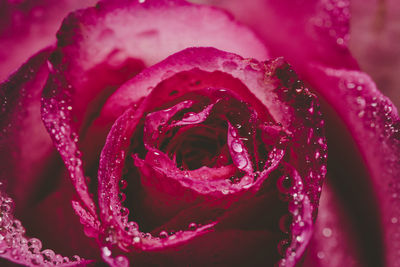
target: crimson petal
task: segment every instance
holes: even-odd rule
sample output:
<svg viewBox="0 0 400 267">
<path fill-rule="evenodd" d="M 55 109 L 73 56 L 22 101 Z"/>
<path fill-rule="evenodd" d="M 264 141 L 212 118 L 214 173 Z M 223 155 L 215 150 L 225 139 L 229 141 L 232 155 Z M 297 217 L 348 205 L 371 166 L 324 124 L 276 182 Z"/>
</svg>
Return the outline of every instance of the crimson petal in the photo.
<svg viewBox="0 0 400 267">
<path fill-rule="evenodd" d="M 373 81 L 363 72 L 344 69 L 335 69 L 316 64 L 309 66 L 310 80 L 340 116 L 354 139 L 363 159 L 365 166 L 369 171 L 373 187 L 374 201 L 378 204 L 381 215 L 379 219 L 383 226 L 383 238 L 386 245 L 385 255 L 388 266 L 396 266 L 399 248 L 395 244 L 399 244 L 394 237 L 399 231 L 398 219 L 400 214 L 397 203 L 399 191 L 398 180 L 400 173 L 400 135 L 400 122 L 398 112 L 391 102 L 378 91 Z"/>
</svg>

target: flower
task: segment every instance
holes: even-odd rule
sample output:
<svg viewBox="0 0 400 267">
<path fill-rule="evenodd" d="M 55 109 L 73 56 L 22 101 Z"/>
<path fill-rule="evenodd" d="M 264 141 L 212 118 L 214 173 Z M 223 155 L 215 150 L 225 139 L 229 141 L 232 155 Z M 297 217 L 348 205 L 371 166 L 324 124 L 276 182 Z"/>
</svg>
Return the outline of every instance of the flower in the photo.
<svg viewBox="0 0 400 267">
<path fill-rule="evenodd" d="M 357 188 L 360 199 L 378 207 L 364 214 L 380 212 L 383 225 L 386 262 L 395 266 L 396 250 L 389 236 L 397 232 L 397 207 L 386 199 L 386 184 L 397 193 L 398 151 L 398 116 L 394 107 L 378 92 L 368 76 L 360 72 L 346 47 L 348 15 L 344 3 L 323 1 L 304 7 L 300 14 L 294 12 L 296 5 L 285 5 L 285 9 L 267 1 L 256 4 L 261 12 L 275 10 L 279 15 L 263 16 L 270 26 L 279 25 L 280 32 L 270 32 L 256 16 L 244 20 L 262 37 L 264 44 L 250 31 L 217 9 L 192 5 L 182 1 L 126 1 L 103 1 L 95 7 L 73 13 L 66 18 L 58 34 L 57 46 L 44 49 L 33 57 L 2 85 L 3 100 L 2 119 L 2 162 L 8 190 L 16 200 L 16 211 L 31 233 L 42 233 L 44 244 L 70 257 L 74 252 L 88 259 L 64 258 L 50 250 L 41 251 L 40 241 L 23 237 L 25 230 L 9 211 L 11 200 L 4 196 L 2 200 L 3 228 L 12 231 L 4 234 L 3 257 L 24 264 L 60 263 L 69 264 L 88 264 L 101 259 L 114 266 L 156 264 L 175 265 L 193 263 L 236 264 L 271 260 L 275 263 L 282 256 L 281 266 L 297 264 L 310 240 L 309 251 L 303 260 L 306 266 L 339 262 L 362 261 L 354 251 L 359 245 L 352 231 L 337 229 L 337 221 L 346 215 L 331 202 L 338 196 L 325 186 L 318 219 L 313 227 L 322 180 L 325 174 L 325 140 L 321 129 L 324 123 L 314 96 L 298 79 L 289 65 L 282 59 L 263 61 L 273 55 L 286 57 L 317 93 L 326 98 L 322 111 L 327 122 L 328 141 L 334 149 L 328 172 L 332 184 L 347 182 L 338 178 L 354 174 L 360 180 L 346 184 Z M 340 141 L 358 145 L 348 153 L 358 168 L 341 172 L 345 159 Z M 313 23 L 312 34 L 297 32 L 290 19 L 295 13 L 299 25 Z M 372 229 L 372 240 L 380 238 L 375 220 L 360 231 Z M 60 174 L 49 168 L 62 169 L 54 148 L 60 153 L 67 170 Z M 361 186 L 370 175 L 374 189 L 372 193 L 368 185 Z M 351 136 L 340 126 L 344 123 L 350 130 Z M 377 149 L 367 148 L 367 144 L 379 144 Z M 361 158 L 361 154 L 368 168 L 367 175 Z M 368 245 L 360 254 L 367 257 Z M 232 12 L 240 19 L 242 10 Z M 380 264 L 381 256 L 370 262 Z M 331 240 L 342 241 L 340 247 Z M 259 216 L 264 211 L 270 217 Z M 346 248 L 355 253 L 343 253 Z M 53 182 L 58 175 L 61 181 Z M 272 50 L 266 51 L 264 43 Z"/>
</svg>

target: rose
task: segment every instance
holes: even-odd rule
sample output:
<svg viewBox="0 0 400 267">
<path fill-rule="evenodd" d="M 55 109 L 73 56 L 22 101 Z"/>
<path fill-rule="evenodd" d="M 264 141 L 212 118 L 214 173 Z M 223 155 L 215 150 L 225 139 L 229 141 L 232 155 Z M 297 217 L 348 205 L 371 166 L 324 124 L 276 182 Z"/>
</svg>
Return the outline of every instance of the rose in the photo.
<svg viewBox="0 0 400 267">
<path fill-rule="evenodd" d="M 295 107 L 286 106 L 286 109 L 292 110 L 287 114 L 294 117 L 291 119 L 289 118 L 282 119 L 282 114 L 271 109 L 269 112 L 284 125 L 285 129 L 272 121 L 264 118 L 266 115 L 261 115 L 267 111 L 259 107 L 256 113 L 255 111 L 250 112 L 250 110 L 247 111 L 246 105 L 239 101 L 241 98 L 238 98 L 237 96 L 230 96 L 230 93 L 222 93 L 214 88 L 211 91 L 217 91 L 208 96 L 211 100 L 213 95 L 215 99 L 213 100 L 218 101 L 212 104 L 216 109 L 220 109 L 228 104 L 242 103 L 242 108 L 238 112 L 237 107 L 235 112 L 228 121 L 225 117 L 225 123 L 232 124 L 235 122 L 235 127 L 228 127 L 229 136 L 232 136 L 226 140 L 225 143 L 230 143 L 224 146 L 231 152 L 225 155 L 225 162 L 219 163 L 222 166 L 216 170 L 223 173 L 225 177 L 219 177 L 220 181 L 218 183 L 207 182 L 202 186 L 210 187 L 212 184 L 214 187 L 217 187 L 218 191 L 217 193 L 221 194 L 221 191 L 223 195 L 229 195 L 223 198 L 214 196 L 215 193 L 212 194 L 206 194 L 206 192 L 197 192 L 201 197 L 212 198 L 206 202 L 206 206 L 210 206 L 210 200 L 214 202 L 216 201 L 222 202 L 218 206 L 213 206 L 214 209 L 226 209 L 234 199 L 236 206 L 243 202 L 243 198 L 248 198 L 248 195 L 254 190 L 259 191 L 263 181 L 273 172 L 277 165 L 281 161 L 283 149 L 279 147 L 275 148 L 280 143 L 279 146 L 284 146 L 285 139 L 291 137 L 296 143 L 303 143 L 305 144 L 314 140 L 314 134 L 310 135 L 308 130 L 306 129 L 310 127 L 311 128 L 318 127 L 318 125 L 314 126 L 313 123 L 320 123 L 317 106 L 314 106 L 311 95 L 297 83 L 297 79 L 291 74 L 287 66 L 280 61 L 272 62 L 266 70 L 261 71 L 264 67 L 255 61 L 246 62 L 245 64 L 241 63 L 242 59 L 228 54 L 226 55 L 224 53 L 208 49 L 203 50 L 206 52 L 197 52 L 196 54 L 200 53 L 200 59 L 202 56 L 211 60 L 214 56 L 216 60 L 226 59 L 224 67 L 233 71 L 236 68 L 235 65 L 243 65 L 242 68 L 244 67 L 250 68 L 246 75 L 251 75 L 254 76 L 253 72 L 257 70 L 257 68 L 261 68 L 257 71 L 259 77 L 255 76 L 259 81 L 262 78 L 264 83 L 267 83 L 268 80 L 267 77 L 261 76 L 267 71 L 271 75 L 271 81 L 268 82 L 271 83 L 269 87 L 279 86 L 288 87 L 287 89 L 276 88 L 282 90 L 277 96 L 274 96 L 276 93 L 271 92 L 269 97 L 277 98 L 275 101 L 280 103 L 279 105 L 270 104 L 271 108 L 278 110 L 284 108 L 286 100 L 294 103 L 291 103 L 294 106 L 298 104 L 297 102 L 301 101 L 301 104 L 307 106 L 299 106 L 296 111 L 292 109 Z M 107 154 L 112 155 L 119 155 L 120 151 L 118 151 L 118 154 L 108 152 L 109 149 L 113 149 L 119 146 L 111 145 L 111 148 L 108 141 L 107 146 L 103 149 L 103 156 L 105 154 L 106 156 L 102 157 L 101 161 L 99 176 L 101 177 L 99 187 L 101 191 L 99 193 L 100 195 L 99 203 L 101 207 L 102 225 L 99 227 L 100 223 L 97 221 L 96 214 L 93 210 L 90 197 L 87 193 L 81 179 L 81 171 L 79 168 L 81 165 L 75 145 L 70 140 L 76 138 L 71 134 L 70 121 L 65 120 L 68 115 L 68 111 L 79 108 L 79 105 L 73 107 L 69 105 L 71 102 L 68 98 L 60 99 L 60 97 L 70 97 L 70 95 L 65 96 L 65 93 L 72 93 L 69 91 L 73 85 L 65 82 L 69 80 L 70 83 L 77 79 L 71 79 L 74 73 L 68 73 L 68 67 L 71 72 L 75 72 L 75 76 L 79 66 L 73 66 L 72 68 L 68 62 L 68 64 L 59 64 L 70 57 L 67 55 L 58 56 L 66 52 L 68 53 L 75 49 L 75 42 L 72 47 L 67 45 L 65 46 L 66 43 L 68 44 L 71 40 L 60 38 L 60 48 L 51 55 L 49 68 L 50 68 L 50 75 L 43 94 L 43 118 L 46 125 L 53 136 L 57 147 L 64 158 L 73 181 L 77 186 L 77 190 L 80 195 L 84 204 L 86 204 L 86 208 L 81 207 L 78 202 L 73 202 L 75 210 L 81 216 L 82 223 L 85 224 L 87 235 L 96 236 L 97 238 L 104 237 L 105 243 L 102 248 L 103 256 L 110 264 L 122 264 L 119 261 L 124 258 L 117 258 L 115 260 L 109 257 L 111 252 L 109 246 L 114 245 L 123 250 L 132 249 L 127 247 L 129 244 L 126 242 L 126 233 L 121 233 L 120 229 L 118 229 L 121 223 L 118 221 L 119 214 L 112 214 L 110 218 L 107 214 L 105 216 L 104 213 L 109 213 L 113 211 L 108 210 L 109 204 L 113 207 L 114 211 L 116 207 L 116 203 L 108 203 L 109 201 L 115 201 L 115 194 L 110 196 L 103 196 L 104 187 L 106 190 L 115 189 L 113 185 L 115 185 L 115 178 L 112 173 L 109 173 L 109 165 L 115 164 L 115 162 L 111 162 L 108 164 L 107 161 L 110 160 Z M 304 195 L 304 189 L 298 176 L 299 174 L 292 167 L 286 164 L 281 166 L 281 171 L 284 179 L 283 173 L 292 176 L 293 183 L 295 182 L 297 189 L 294 189 L 297 193 L 299 199 L 291 204 L 290 210 L 293 213 L 297 211 L 296 205 L 302 207 L 303 211 L 300 212 L 302 220 L 296 222 L 295 227 L 299 232 L 294 236 L 293 240 L 295 240 L 298 235 L 300 238 L 303 238 L 305 243 L 309 239 L 310 229 L 311 229 L 311 210 L 315 210 L 315 202 L 318 196 L 316 195 L 316 191 L 311 191 L 308 194 L 310 194 L 309 197 Z M 273 151 L 265 151 L 266 148 L 261 151 L 252 152 L 252 154 L 262 153 L 260 156 L 260 160 L 255 158 L 246 151 L 248 145 L 244 146 L 239 136 L 242 136 L 242 133 L 238 132 L 237 128 L 240 122 L 242 125 L 240 131 L 245 131 L 245 136 L 255 141 L 268 143 L 271 148 L 275 148 Z M 215 223 L 200 227 L 195 231 L 195 229 L 181 233 L 180 235 L 176 234 L 176 238 L 171 237 L 167 241 L 173 242 L 171 245 L 176 245 L 177 241 L 182 244 L 185 241 L 203 233 L 210 228 L 213 227 Z M 239 91 L 235 93 L 245 93 L 248 95 L 245 99 L 247 99 L 255 105 L 258 103 L 258 100 L 251 96 L 246 90 L 242 89 L 240 83 L 236 82 L 234 80 L 229 82 L 229 84 L 218 82 L 220 78 L 214 77 L 216 80 L 210 80 L 210 86 L 222 86 L 222 88 L 228 87 L 229 90 Z M 160 6 L 150 4 L 144 8 L 150 8 L 150 11 L 154 12 L 156 15 L 159 11 L 170 11 L 178 8 L 182 10 L 182 14 L 184 14 L 186 17 L 188 12 L 198 11 L 200 9 L 181 4 L 172 7 L 164 6 Z M 134 241 L 133 245 L 139 242 L 142 244 L 138 247 L 143 249 L 157 249 L 161 244 L 163 247 L 169 243 L 157 241 L 157 239 L 144 239 L 136 235 L 133 236 L 133 240 L 128 242 L 131 243 Z M 244 33 L 253 43 L 250 43 L 255 48 L 252 52 L 260 53 L 261 55 L 265 55 L 265 53 L 262 46 L 256 43 L 255 39 L 249 32 L 228 21 L 228 25 L 225 26 L 228 30 L 233 29 L 235 30 L 235 33 Z M 303 120 L 298 118 L 300 116 L 297 113 L 301 111 L 301 114 L 303 114 L 305 108 L 310 109 L 311 108 L 315 109 L 315 119 L 310 119 L 312 123 L 306 126 L 301 126 Z M 42 260 L 46 261 L 53 260 L 52 258 L 58 260 L 57 257 L 51 257 L 51 252 L 46 251 L 43 256 L 44 258 L 28 255 L 27 258 L 23 258 L 18 260 L 33 260 L 35 263 L 40 263 Z M 304 249 L 304 245 L 293 242 L 290 246 L 296 246 L 298 249 L 293 247 L 299 254 L 296 257 L 291 257 L 291 259 L 287 259 L 293 262 L 294 260 L 299 257 Z M 218 227 L 224 229 L 223 224 L 229 224 L 229 217 L 232 217 L 232 212 L 225 212 L 224 217 L 222 217 L 222 223 L 219 223 Z M 203 168 L 201 169 L 201 172 L 194 171 L 194 176 L 204 177 L 204 172 L 207 174 L 211 171 Z M 298 157 L 296 165 L 304 163 L 305 160 L 303 153 L 295 157 Z M 310 171 L 311 165 L 306 163 L 299 171 L 306 172 Z M 232 116 L 239 116 L 240 112 L 248 114 L 247 118 L 245 115 L 243 122 Z M 246 131 L 262 131 L 259 133 L 261 135 L 257 139 L 251 135 L 255 135 L 256 133 L 250 135 Z M 83 79 L 78 82 L 88 83 L 85 86 L 93 89 L 93 80 L 89 82 Z M 208 239 L 212 240 L 219 236 L 221 233 L 216 232 L 217 234 L 212 233 L 208 234 Z M 232 182 L 235 182 L 235 185 L 232 187 L 225 179 L 231 177 L 238 180 L 237 182 L 233 180 Z M 109 136 L 113 137 L 115 129 L 123 126 L 119 125 L 121 119 L 119 119 L 116 124 L 118 127 L 113 127 L 113 129 Z M 138 10 L 136 12 L 143 12 L 142 6 L 136 3 L 132 5 Z M 68 29 L 69 23 L 74 23 L 74 17 L 65 22 L 65 29 Z M 110 189 L 107 184 L 104 185 L 104 181 L 112 177 Z M 271 255 L 275 258 L 274 261 L 278 260 L 276 254 L 275 248 L 271 251 Z M 199 67 L 206 68 L 209 63 L 207 62 L 200 64 L 201 61 L 198 63 Z M 257 120 L 255 125 L 245 125 L 250 123 L 247 120 Z M 136 90 L 136 96 L 138 93 L 146 94 L 146 90 Z M 324 143 L 322 138 L 320 144 L 317 144 L 318 147 L 324 148 Z M 63 84 L 64 90 L 58 90 L 57 86 L 53 86 Z M 316 172 L 314 174 L 316 177 L 320 175 L 320 169 L 315 169 Z M 228 41 L 230 32 L 228 31 L 228 35 L 223 38 L 223 41 Z M 266 123 L 272 123 L 271 125 L 260 124 L 259 119 L 263 119 L 261 122 Z M 292 153 L 294 155 L 298 154 L 297 149 L 292 149 Z M 225 14 L 222 18 L 221 14 L 214 18 L 220 18 L 226 20 Z M 218 39 L 214 38 L 212 42 L 216 42 L 216 46 L 222 46 L 218 45 Z M 248 205 L 253 205 L 248 199 L 244 204 Z M 252 164 L 258 164 L 260 167 L 251 168 Z M 272 244 L 276 246 L 277 241 L 275 236 Z M 111 111 L 118 112 L 114 104 Z M 239 89 L 229 88 L 230 83 Z M 230 156 L 235 164 L 232 163 L 228 165 Z M 293 91 L 294 89 L 301 90 L 298 93 L 294 94 Z M 242 236 L 240 231 L 235 231 L 236 235 Z M 172 75 L 164 72 L 163 79 L 166 79 L 166 75 Z M 222 131 L 225 131 L 226 136 L 227 125 L 224 126 Z M 305 142 L 305 133 L 307 132 L 307 139 L 312 139 Z M 140 62 L 132 67 L 141 67 Z M 198 78 L 207 81 L 207 76 Z M 201 90 L 203 93 L 210 89 L 204 88 Z M 115 7 L 107 6 L 113 12 Z M 219 15 L 211 9 L 204 9 Z M 122 228 L 124 231 L 126 227 L 134 226 L 130 224 Z M 204 102 L 196 103 L 198 110 L 199 104 L 204 104 Z M 252 180 L 257 178 L 256 175 L 260 177 L 256 181 L 252 182 Z M 241 49 L 239 44 L 236 45 L 238 48 L 233 48 L 233 49 Z M 108 118 L 104 116 L 99 117 L 103 120 Z M 260 169 L 260 173 L 254 173 L 254 171 Z M 309 202 L 311 198 L 314 202 L 310 205 Z M 121 212 L 126 213 L 124 208 L 121 208 Z M 111 34 L 109 32 L 103 33 L 100 35 Z M 156 161 L 153 159 L 153 164 L 150 165 L 156 165 Z M 193 246 L 193 242 L 190 242 L 188 246 Z M 139 157 L 136 158 L 140 165 L 140 159 Z M 310 183 L 305 186 L 308 187 L 314 183 Z M 252 190 L 242 190 L 251 187 Z M 138 255 L 135 255 L 135 261 L 137 261 Z M 171 69 L 175 69 L 180 66 L 178 65 Z M 170 171 L 171 167 L 164 168 Z M 275 218 L 276 221 L 276 226 L 279 218 Z M 323 158 L 323 151 L 321 151 L 321 157 Z M 246 46 L 247 46 L 247 40 L 244 39 Z M 321 179 L 315 179 L 316 182 L 320 181 Z M 214 54 L 222 54 L 217 57 Z M 243 77 L 241 79 L 245 81 L 246 77 Z M 320 134 L 316 132 L 315 136 L 318 136 Z M 236 109 L 233 107 L 228 108 L 234 110 Z M 75 39 L 79 34 L 73 36 Z M 126 93 L 122 94 L 123 96 L 127 96 Z M 221 121 L 222 118 L 218 118 L 218 121 Z M 240 198 L 241 201 L 237 201 L 237 198 Z M 8 83 L 7 86 L 10 86 L 11 82 Z M 284 137 L 283 132 L 287 132 Z M 274 180 L 274 176 L 269 179 Z M 301 223 L 302 225 L 297 226 L 297 224 Z M 294 96 L 300 95 L 300 98 Z M 148 157 L 146 156 L 145 160 L 147 161 Z M 266 238 L 267 241 L 272 238 Z M 68 79 L 66 76 L 71 75 Z M 188 106 L 184 108 L 192 108 Z M 182 122 L 186 119 L 182 118 Z M 118 212 L 120 212 L 120 208 L 118 208 Z M 192 59 L 192 61 L 195 61 L 195 58 Z M 191 66 L 192 68 L 198 65 Z M 151 73 L 152 69 L 148 70 Z M 117 93 L 117 98 L 120 97 Z M 110 115 L 109 111 L 106 114 Z M 151 113 L 147 115 L 148 116 L 154 113 Z M 145 142 L 146 145 L 151 145 Z M 102 162 L 107 162 L 103 165 Z M 142 165 L 149 162 L 144 162 Z M 279 78 L 280 75 L 284 77 Z M 253 149 L 260 149 L 253 147 Z M 152 162 L 152 159 L 150 159 L 150 163 Z M 82 62 L 78 63 L 83 65 Z M 105 109 L 108 107 L 106 104 Z M 171 16 L 167 13 L 167 16 Z M 108 75 L 110 75 L 110 69 Z M 284 85 L 280 85 L 282 82 Z M 163 98 L 165 101 L 167 98 Z M 259 118 L 257 116 L 263 116 Z M 269 152 L 269 154 L 266 154 L 266 152 Z M 269 158 L 265 158 L 267 155 Z M 111 197 L 111 200 L 107 199 Z M 139 255 L 139 261 L 140 261 L 140 255 Z M 217 116 L 214 114 L 213 117 Z M 323 173 L 321 174 L 322 179 Z M 88 12 L 94 11 L 90 10 Z M 112 31 L 108 29 L 105 30 Z M 275 81 L 273 79 L 278 79 Z M 235 173 L 242 172 L 238 174 Z M 280 177 L 275 177 L 281 179 Z M 134 231 L 138 230 L 132 229 Z M 225 79 L 227 78 L 222 76 Z M 207 96 L 207 94 L 203 98 Z"/>
<path fill-rule="evenodd" d="M 61 129 L 60 128 L 60 130 L 61 130 Z"/>
<path fill-rule="evenodd" d="M 71 172 L 71 177 L 76 179 L 76 177 L 72 176 L 76 174 L 76 167 L 79 167 L 78 159 L 73 157 L 76 155 L 76 151 L 73 151 L 74 149 L 70 147 L 67 149 L 65 142 L 60 141 L 60 134 L 65 134 L 68 130 L 68 125 L 62 125 L 56 124 L 58 119 L 63 119 L 65 115 L 66 110 L 70 110 L 69 105 L 64 109 L 61 107 L 54 107 L 55 101 L 51 98 L 43 100 L 44 104 L 44 109 L 43 107 L 45 122 L 50 125 L 48 126 L 51 134 L 54 134 L 54 138 L 56 143 L 59 147 L 61 153 L 73 153 L 72 157 L 64 157 L 68 159 L 67 160 L 68 167 Z M 281 153 L 283 153 L 280 150 L 276 151 L 277 155 L 271 154 L 272 157 L 269 159 L 264 159 L 265 163 L 263 164 L 268 164 L 268 167 L 262 166 L 261 170 L 261 174 L 263 177 L 258 179 L 258 187 L 261 185 L 259 185 L 266 177 L 266 175 L 274 169 L 276 164 L 275 161 L 280 161 Z M 83 222 L 90 228 L 91 233 L 87 233 L 90 235 L 99 235 L 100 229 L 99 230 L 96 221 L 88 222 L 89 217 L 89 213 L 84 214 L 84 209 L 81 208 L 77 202 L 74 202 L 75 208 L 82 217 Z M 39 264 L 43 261 L 52 261 L 54 257 L 58 262 L 57 256 L 52 257 L 52 252 L 48 251 L 44 251 L 42 256 L 38 255 L 29 255 L 28 258 L 24 258 L 16 259 L 14 253 L 14 260 L 19 260 L 23 262 L 26 260 L 31 260 L 32 263 Z M 250 167 L 251 163 L 249 162 L 244 165 L 242 164 L 243 160 L 247 161 L 250 160 L 248 154 L 244 153 L 238 153 L 232 160 L 235 161 L 235 165 L 236 165 L 244 170 L 240 170 L 248 172 L 254 179 L 255 175 Z M 278 125 L 270 125 L 268 126 L 261 126 L 263 127 L 272 134 L 277 135 L 276 140 L 268 140 L 272 143 L 269 145 L 274 145 L 274 142 L 280 141 L 279 135 L 281 130 L 278 129 L 282 128 Z M 58 69 L 58 71 L 54 71 L 54 68 L 60 68 L 58 67 L 50 66 L 51 75 L 49 81 L 47 86 L 51 88 L 50 94 L 54 94 L 59 92 L 56 91 L 55 93 L 53 92 L 54 88 L 52 88 L 52 82 L 58 78 L 57 76 L 62 69 Z M 228 142 L 233 142 L 229 146 L 231 150 L 236 150 L 239 148 L 235 148 L 235 143 L 237 147 L 238 145 L 243 146 L 240 140 L 235 138 Z M 242 178 L 242 182 L 237 182 L 236 190 L 246 186 L 243 182 L 246 182 L 245 178 L 249 179 L 251 177 L 238 177 L 232 176 L 240 180 Z M 197 232 L 203 232 L 205 227 L 200 227 L 199 230 L 194 231 L 186 232 L 183 238 L 190 238 L 190 235 L 196 234 L 197 236 Z M 306 228 L 305 233 L 309 232 L 310 222 L 310 218 L 311 214 L 308 214 L 309 217 L 304 219 L 303 223 L 307 223 L 307 225 L 303 225 L 303 228 Z M 80 188 L 78 188 L 78 193 L 80 193 L 84 201 L 91 201 L 85 194 L 86 192 Z M 110 253 L 107 247 L 104 247 L 103 250 L 104 256 L 107 261 L 113 261 L 112 259 L 108 259 L 109 253 Z M 38 249 L 38 245 L 32 245 L 38 242 L 28 241 L 28 245 L 32 250 L 34 246 L 35 251 Z M 236 135 L 240 135 L 240 133 L 236 133 L 237 130 L 233 128 L 229 128 L 230 136 Z M 236 63 L 233 61 L 227 61 L 228 65 L 225 67 L 234 68 L 233 64 L 239 64 L 240 62 Z M 251 62 L 244 64 L 253 68 L 257 67 L 256 62 Z M 104 225 L 102 231 L 111 230 L 113 225 L 109 226 L 110 225 Z M 52 62 L 57 63 L 57 51 L 52 56 Z M 107 235 L 105 238 L 106 242 L 112 243 L 108 239 L 113 238 Z M 251 130 L 250 126 L 245 126 L 242 131 L 245 129 L 248 131 Z M 217 100 L 222 103 L 227 101 L 223 98 Z M 122 247 L 120 240 L 118 240 L 118 246 Z M 241 112 L 245 112 L 247 108 L 242 108 Z M 220 106 L 220 103 L 214 103 L 215 106 Z M 297 134 L 293 135 L 294 138 L 299 138 Z M 259 164 L 259 162 L 253 159 L 254 163 Z M 93 207 L 89 204 L 87 205 L 89 209 Z M 136 236 L 132 239 L 136 240 L 136 238 L 141 238 L 138 236 Z M 25 257 L 27 255 L 16 255 L 21 257 Z M 255 114 L 253 111 L 252 115 L 255 120 Z M 232 123 L 235 118 L 231 118 L 230 122 Z M 267 138 L 267 140 L 272 138 L 267 136 L 263 139 Z M 146 240 L 142 241 L 144 247 Z M 59 131 L 54 131 L 57 126 Z M 284 74 L 284 68 L 280 71 Z M 279 66 L 271 66 L 271 68 L 276 67 L 281 67 Z M 241 123 L 240 121 L 236 121 L 236 124 Z M 298 188 L 301 190 L 297 193 L 301 193 L 302 188 Z M 46 94 L 47 92 L 45 89 L 45 96 L 48 97 Z M 58 103 L 63 103 L 61 99 Z M 293 180 L 297 176 L 294 174 Z M 106 178 L 111 177 L 111 176 L 106 175 Z M 231 190 L 228 186 L 226 190 Z M 104 218 L 107 222 L 108 217 Z M 115 215 L 111 218 L 117 218 Z M 230 221 L 225 218 L 224 221 Z M 11 82 L 6 85 L 10 86 Z M 238 111 L 236 111 L 236 114 L 239 115 Z M 304 236 L 305 239 L 308 239 L 308 237 Z M 69 88 L 68 84 L 65 88 Z M 316 110 L 314 114 L 318 114 Z M 290 99 L 290 96 L 285 97 Z M 102 209 L 102 212 L 105 212 L 104 209 Z M 279 65 L 278 62 L 274 64 Z M 64 80 L 58 80 L 58 82 L 62 81 Z M 229 164 L 231 165 L 231 170 L 233 164 Z M 228 38 L 223 39 L 226 41 Z M 290 88 L 290 91 L 289 92 L 294 88 Z M 304 204 L 308 207 L 307 203 Z M 306 93 L 304 96 L 308 96 Z M 243 156 L 245 158 L 239 158 Z M 104 199 L 99 201 L 105 201 Z M 292 209 L 293 213 L 294 211 L 293 207 Z M 211 228 L 209 226 L 205 228 Z M 246 121 L 243 122 L 245 125 Z M 211 52 L 210 56 L 213 54 Z M 295 89 L 300 89 L 300 87 Z M 242 147 L 241 149 L 246 149 Z M 226 202 L 228 200 L 223 200 Z M 221 95 L 221 92 L 218 93 Z M 226 157 L 229 158 L 229 155 Z M 240 59 L 236 59 L 236 61 L 238 60 Z M 289 81 L 285 81 L 285 83 Z M 223 205 L 227 205 L 226 203 Z M 121 258 L 117 258 L 117 260 Z M 273 70 L 271 69 L 270 72 Z M 64 79 L 65 77 L 61 78 Z M 251 101 L 254 102 L 255 100 Z M 61 108 L 58 110 L 56 109 Z M 56 110 L 57 112 L 53 111 Z M 189 235 L 188 237 L 185 236 Z M 304 198 L 307 199 L 307 197 Z M 303 206 L 303 204 L 300 205 Z M 169 239 L 172 240 L 172 238 Z M 304 250 L 304 248 L 301 249 Z M 43 55 L 38 55 L 41 56 Z M 67 136 L 70 137 L 72 136 Z M 67 155 L 70 156 L 72 155 Z M 285 167 L 288 168 L 290 167 Z M 294 171 L 289 171 L 292 172 Z M 275 254 L 277 253 L 272 253 Z"/>
</svg>

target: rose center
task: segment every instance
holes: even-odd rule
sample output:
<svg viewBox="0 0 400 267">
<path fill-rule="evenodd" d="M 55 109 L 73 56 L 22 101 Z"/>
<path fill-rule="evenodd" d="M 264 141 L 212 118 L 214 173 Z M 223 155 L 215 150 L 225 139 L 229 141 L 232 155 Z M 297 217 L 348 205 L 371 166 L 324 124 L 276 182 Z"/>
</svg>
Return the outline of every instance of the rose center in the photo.
<svg viewBox="0 0 400 267">
<path fill-rule="evenodd" d="M 227 154 L 226 145 L 226 129 L 220 129 L 211 127 L 207 125 L 201 125 L 197 126 L 180 128 L 173 137 L 165 142 L 165 146 L 160 147 L 162 151 L 168 154 L 170 158 L 176 162 L 177 166 L 182 169 L 193 170 L 201 168 L 202 166 L 213 167 L 218 167 L 223 166 L 229 163 L 230 158 Z"/>
</svg>

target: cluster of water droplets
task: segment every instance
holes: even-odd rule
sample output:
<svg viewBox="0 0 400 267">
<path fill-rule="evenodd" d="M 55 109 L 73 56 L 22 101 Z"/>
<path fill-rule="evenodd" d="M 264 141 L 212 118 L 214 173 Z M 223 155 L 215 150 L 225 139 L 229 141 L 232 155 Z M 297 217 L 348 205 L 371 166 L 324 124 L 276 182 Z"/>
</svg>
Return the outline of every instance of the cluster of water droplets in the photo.
<svg viewBox="0 0 400 267">
<path fill-rule="evenodd" d="M 89 194 L 87 184 L 87 178 L 84 174 L 82 166 L 82 156 L 78 144 L 78 134 L 72 125 L 73 119 L 73 109 L 71 97 L 73 90 L 72 85 L 68 84 L 58 88 L 45 88 L 45 90 L 50 97 L 44 97 L 41 99 L 42 107 L 42 117 L 45 125 L 52 138 L 54 145 L 62 157 L 65 164 L 68 170 L 73 183 L 84 204 L 88 207 L 92 214 L 95 214 L 95 206 Z M 49 70 L 54 73 L 54 79 L 58 79 L 58 73 L 55 72 L 52 65 L 48 60 Z M 57 81 L 61 83 L 63 81 Z"/>
<path fill-rule="evenodd" d="M 359 145 L 361 152 L 365 157 L 378 193 L 380 194 L 386 224 L 385 231 L 386 239 L 391 245 L 387 251 L 388 258 L 387 261 L 392 263 L 392 266 L 400 266 L 400 235 L 397 234 L 399 230 L 400 204 L 400 163 L 399 159 L 400 143 L 400 123 L 396 109 L 387 98 L 379 93 L 370 77 L 362 72 L 320 68 L 328 77 L 338 82 L 338 90 L 327 90 L 327 99 L 333 102 L 342 99 L 337 106 L 340 112 L 340 117 L 347 123 L 352 123 L 349 127 L 355 140 Z"/>
<path fill-rule="evenodd" d="M 184 232 L 182 231 L 161 231 L 157 236 L 153 236 L 149 233 L 139 231 L 139 225 L 133 221 L 129 221 L 128 214 L 129 216 L 129 209 L 123 206 L 123 204 L 126 199 L 126 194 L 124 191 L 127 187 L 128 183 L 125 179 L 121 178 L 119 182 L 119 195 L 120 206 L 119 213 L 120 221 L 122 224 L 122 228 L 125 233 L 125 236 L 129 236 L 128 240 L 124 240 L 125 244 L 122 244 L 122 246 L 126 247 L 138 245 L 144 239 L 153 239 L 157 241 L 163 240 L 166 241 L 167 239 L 172 240 Z M 108 231 L 108 233 L 104 239 L 105 243 L 111 245 L 117 245 L 117 243 L 122 241 L 118 239 L 117 232 L 113 226 L 111 226 Z M 190 231 L 195 231 L 202 225 L 198 225 L 192 221 L 185 230 Z"/>
<path fill-rule="evenodd" d="M 314 26 L 317 32 L 320 32 L 327 35 L 331 38 L 333 38 L 340 47 L 346 47 L 349 40 L 349 35 L 348 33 L 349 29 L 350 9 L 348 1 L 340 0 L 324 0 L 319 3 L 318 7 L 319 11 L 316 12 L 317 15 L 310 21 Z"/>
<path fill-rule="evenodd" d="M 68 257 L 57 254 L 52 249 L 42 249 L 42 242 L 36 238 L 29 238 L 24 235 L 26 231 L 21 222 L 13 216 L 13 200 L 0 190 L 0 257 L 5 258 L 17 263 L 29 266 L 70 266 L 81 263 L 85 261 L 78 256 Z"/>
<path fill-rule="evenodd" d="M 286 175 L 286 174 L 277 179 L 277 187 L 282 195 L 283 200 L 288 201 L 289 214 L 283 215 L 279 221 L 279 227 L 282 232 L 291 236 L 287 239 L 281 240 L 278 245 L 278 251 L 283 258 L 278 263 L 279 266 L 294 266 L 298 259 L 303 253 L 304 250 L 311 235 L 312 219 L 312 212 L 308 198 L 304 191 L 304 186 L 299 176 L 293 175 Z"/>
</svg>

